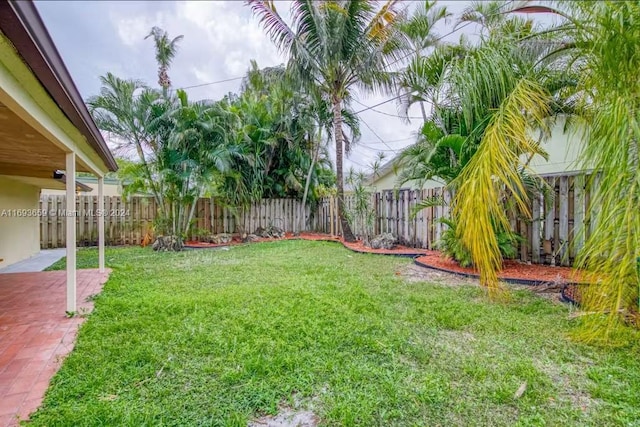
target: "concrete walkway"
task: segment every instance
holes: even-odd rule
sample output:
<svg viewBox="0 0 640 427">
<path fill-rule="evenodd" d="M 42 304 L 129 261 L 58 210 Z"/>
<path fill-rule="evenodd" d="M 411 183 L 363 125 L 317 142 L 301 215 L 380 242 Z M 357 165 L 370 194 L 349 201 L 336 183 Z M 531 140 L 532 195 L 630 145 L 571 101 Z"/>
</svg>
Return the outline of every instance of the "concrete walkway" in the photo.
<svg viewBox="0 0 640 427">
<path fill-rule="evenodd" d="M 65 256 L 67 252 L 65 248 L 42 250 L 37 254 L 29 258 L 0 269 L 0 273 L 17 273 L 38 272 L 42 271 Z"/>
</svg>

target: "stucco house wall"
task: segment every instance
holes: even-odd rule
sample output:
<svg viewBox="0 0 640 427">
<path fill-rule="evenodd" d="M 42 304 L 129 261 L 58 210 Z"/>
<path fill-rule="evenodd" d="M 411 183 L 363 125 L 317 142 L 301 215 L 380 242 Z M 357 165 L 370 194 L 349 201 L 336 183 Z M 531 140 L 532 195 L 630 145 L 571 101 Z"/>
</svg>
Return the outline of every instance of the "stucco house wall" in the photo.
<svg viewBox="0 0 640 427">
<path fill-rule="evenodd" d="M 530 164 L 531 169 L 540 175 L 557 175 L 577 172 L 581 170 L 577 160 L 583 145 L 584 133 L 580 127 L 570 128 L 565 130 L 566 121 L 562 118 L 558 118 L 556 122 L 551 128 L 551 133 L 550 137 L 542 142 L 542 146 L 549 155 L 548 161 L 538 155 L 534 156 Z"/>
<path fill-rule="evenodd" d="M 40 249 L 40 236 L 39 217 L 33 214 L 39 207 L 40 188 L 3 177 L 0 177 L 0 268 L 4 267 L 36 254 Z M 31 216 L 20 216 L 13 210 L 28 210 Z"/>
<path fill-rule="evenodd" d="M 565 122 L 564 118 L 558 118 L 550 129 L 550 137 L 542 141 L 542 146 L 549 156 L 548 161 L 538 155 L 534 156 L 529 165 L 532 171 L 540 175 L 558 175 L 575 173 L 581 170 L 580 166 L 577 161 L 584 136 L 580 128 L 565 130 Z M 397 184 L 398 175 L 391 165 L 385 165 L 382 173 L 371 180 L 370 185 L 378 191 L 394 189 Z M 438 180 L 429 180 L 424 184 L 423 189 L 443 187 L 444 183 Z M 418 189 L 418 184 L 414 180 L 403 184 L 402 188 Z M 401 172 L 396 165 L 397 173 Z"/>
</svg>

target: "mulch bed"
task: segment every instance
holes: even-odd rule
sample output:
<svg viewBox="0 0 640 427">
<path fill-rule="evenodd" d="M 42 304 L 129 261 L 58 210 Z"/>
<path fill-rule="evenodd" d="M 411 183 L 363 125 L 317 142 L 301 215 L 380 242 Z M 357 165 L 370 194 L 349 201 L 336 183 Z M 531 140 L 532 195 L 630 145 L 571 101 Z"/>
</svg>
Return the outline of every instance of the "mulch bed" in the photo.
<svg viewBox="0 0 640 427">
<path fill-rule="evenodd" d="M 273 238 L 260 238 L 251 242 L 243 242 L 239 236 L 233 236 L 231 242 L 218 244 L 214 243 L 195 241 L 185 241 L 184 244 L 185 248 L 199 249 L 212 248 L 233 246 L 242 244 L 251 243 L 255 243 L 268 242 L 272 241 L 293 239 L 295 238 L 292 233 L 286 233 L 285 237 L 281 239 Z"/>
<path fill-rule="evenodd" d="M 341 241 L 342 244 L 347 248 L 353 251 L 363 253 L 371 253 L 385 255 L 389 255 L 411 257 L 426 255 L 432 252 L 428 250 L 408 247 L 400 245 L 396 245 L 394 249 L 389 250 L 385 249 L 373 249 L 364 245 L 361 241 L 359 241 L 352 243 Z"/>
<path fill-rule="evenodd" d="M 509 282 L 525 284 L 562 284 L 575 281 L 575 271 L 568 267 L 560 267 L 536 264 L 527 264 L 512 260 L 504 260 L 503 269 L 499 274 L 499 278 L 505 281 Z M 443 256 L 437 251 L 432 251 L 433 253 L 425 256 L 417 257 L 415 260 L 417 264 L 425 267 L 462 275 L 468 277 L 478 277 L 477 273 L 474 269 L 461 267 L 458 263 L 451 259 Z"/>
</svg>

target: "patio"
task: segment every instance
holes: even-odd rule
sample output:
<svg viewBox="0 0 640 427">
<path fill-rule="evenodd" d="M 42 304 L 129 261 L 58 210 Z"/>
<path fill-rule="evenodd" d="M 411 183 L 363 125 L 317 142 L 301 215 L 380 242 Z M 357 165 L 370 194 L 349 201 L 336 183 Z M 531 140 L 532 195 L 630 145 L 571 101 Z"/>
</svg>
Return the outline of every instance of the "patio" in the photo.
<svg viewBox="0 0 640 427">
<path fill-rule="evenodd" d="M 77 270 L 77 308 L 79 316 L 67 318 L 61 308 L 66 305 L 66 271 L 37 272 L 33 273 L 10 273 L 0 274 L 0 426 L 17 425 L 19 419 L 24 419 L 39 406 L 51 379 L 60 366 L 63 357 L 72 350 L 79 325 L 84 321 L 83 315 L 92 309 L 93 305 L 89 297 L 100 292 L 110 273 L 110 269 L 100 274 L 98 269 Z"/>
</svg>

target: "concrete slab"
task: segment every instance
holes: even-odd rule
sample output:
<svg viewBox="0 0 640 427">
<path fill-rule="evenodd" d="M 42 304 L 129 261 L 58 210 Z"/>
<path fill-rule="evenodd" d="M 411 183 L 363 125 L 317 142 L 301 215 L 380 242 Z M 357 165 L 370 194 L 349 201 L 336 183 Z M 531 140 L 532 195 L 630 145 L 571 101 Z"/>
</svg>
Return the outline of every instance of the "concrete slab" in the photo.
<svg viewBox="0 0 640 427">
<path fill-rule="evenodd" d="M 66 252 L 66 248 L 58 248 L 56 249 L 52 249 L 42 250 L 37 254 L 29 258 L 0 269 L 0 273 L 15 273 L 38 272 L 42 271 L 65 256 Z"/>
</svg>

